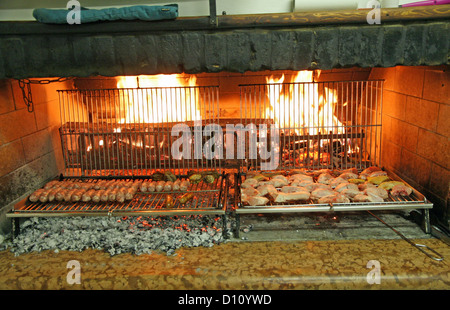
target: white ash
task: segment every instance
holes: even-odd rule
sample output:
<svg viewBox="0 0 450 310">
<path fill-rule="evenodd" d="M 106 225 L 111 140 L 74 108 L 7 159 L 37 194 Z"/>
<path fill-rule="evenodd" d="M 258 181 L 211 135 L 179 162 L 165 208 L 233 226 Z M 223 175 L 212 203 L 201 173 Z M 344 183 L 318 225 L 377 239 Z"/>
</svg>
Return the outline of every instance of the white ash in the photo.
<svg viewBox="0 0 450 310">
<path fill-rule="evenodd" d="M 0 245 L 0 250 L 8 249 L 17 256 L 21 254 L 46 250 L 53 250 L 57 252 L 62 250 L 75 251 L 82 251 L 88 248 L 106 250 L 111 256 L 123 253 L 144 254 L 149 254 L 153 251 L 161 251 L 169 255 L 174 254 L 175 250 L 181 247 L 196 247 L 200 246 L 209 247 L 224 241 L 223 234 L 222 219 L 218 216 L 211 216 L 189 215 L 191 216 L 129 217 L 76 217 L 54 218 L 30 218 L 21 223 L 19 235 L 11 240 L 5 240 Z"/>
</svg>

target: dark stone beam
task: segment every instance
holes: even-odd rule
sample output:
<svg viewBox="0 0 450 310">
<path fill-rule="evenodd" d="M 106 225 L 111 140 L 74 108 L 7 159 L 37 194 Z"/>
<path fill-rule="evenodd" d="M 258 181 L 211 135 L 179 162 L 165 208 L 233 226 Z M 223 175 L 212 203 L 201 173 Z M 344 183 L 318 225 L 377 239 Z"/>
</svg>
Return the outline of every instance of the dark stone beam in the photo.
<svg viewBox="0 0 450 310">
<path fill-rule="evenodd" d="M 399 65 L 415 66 L 420 65 L 440 65 L 449 63 L 449 21 L 438 21 L 436 22 L 419 22 L 407 24 L 353 25 L 306 27 L 238 29 L 217 31 L 208 30 L 150 33 L 116 33 L 88 34 L 16 35 L 0 36 L 0 78 L 64 77 L 73 76 L 83 77 L 100 75 L 105 76 L 153 74 L 216 72 L 222 71 L 237 72 L 268 70 L 283 70 L 328 69 L 344 67 L 389 67 Z"/>
</svg>

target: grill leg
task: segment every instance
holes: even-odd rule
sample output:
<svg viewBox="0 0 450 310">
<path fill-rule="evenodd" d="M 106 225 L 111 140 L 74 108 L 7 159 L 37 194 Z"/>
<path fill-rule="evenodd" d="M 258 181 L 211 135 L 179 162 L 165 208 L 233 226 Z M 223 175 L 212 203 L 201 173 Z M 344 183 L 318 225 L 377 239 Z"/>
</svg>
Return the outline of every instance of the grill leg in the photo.
<svg viewBox="0 0 450 310">
<path fill-rule="evenodd" d="M 12 237 L 13 239 L 19 235 L 20 231 L 20 223 L 19 218 L 12 218 Z"/>
<path fill-rule="evenodd" d="M 222 216 L 223 226 L 222 235 L 224 239 L 228 239 L 227 228 L 227 217 L 226 213 Z"/>
<path fill-rule="evenodd" d="M 234 236 L 235 238 L 239 238 L 240 234 L 240 216 L 239 214 L 235 214 L 235 223 Z"/>
<path fill-rule="evenodd" d="M 430 216 L 429 209 L 424 209 L 423 212 L 423 229 L 425 233 L 429 234 L 431 233 L 431 229 Z"/>
</svg>

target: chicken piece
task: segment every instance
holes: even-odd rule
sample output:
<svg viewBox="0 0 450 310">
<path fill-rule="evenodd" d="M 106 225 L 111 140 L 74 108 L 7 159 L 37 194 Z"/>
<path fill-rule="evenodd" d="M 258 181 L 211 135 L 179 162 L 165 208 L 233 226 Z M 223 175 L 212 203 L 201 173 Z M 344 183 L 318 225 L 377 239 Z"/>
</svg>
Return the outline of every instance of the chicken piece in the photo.
<svg viewBox="0 0 450 310">
<path fill-rule="evenodd" d="M 257 187 L 258 183 L 258 180 L 252 178 L 248 178 L 241 184 L 241 188 Z"/>
<path fill-rule="evenodd" d="M 256 188 L 256 191 L 259 192 L 259 196 L 264 196 L 271 193 L 276 192 L 277 190 L 273 185 L 269 184 L 263 184 L 265 185 L 261 185 Z"/>
<path fill-rule="evenodd" d="M 289 183 L 287 179 L 285 177 L 284 179 L 278 178 L 274 178 L 264 183 L 269 184 L 270 184 L 277 188 L 283 187 L 284 186 L 289 185 Z"/>
<path fill-rule="evenodd" d="M 358 189 L 347 188 L 347 189 L 342 190 L 340 193 L 351 199 L 355 197 L 357 195 L 361 193 Z"/>
<path fill-rule="evenodd" d="M 408 196 L 412 193 L 413 189 L 405 185 L 396 185 L 392 188 L 391 193 L 394 196 Z"/>
<path fill-rule="evenodd" d="M 243 189 L 242 188 L 241 194 L 248 196 L 261 196 L 260 192 L 256 189 L 252 187 L 247 188 Z"/>
<path fill-rule="evenodd" d="M 314 182 L 313 177 L 308 175 L 302 174 L 295 174 L 288 177 L 288 180 L 290 183 L 297 182 L 307 181 Z"/>
<path fill-rule="evenodd" d="M 289 183 L 289 182 L 288 178 L 283 175 L 275 175 L 277 176 L 273 176 L 272 179 L 280 179 L 288 183 Z"/>
<path fill-rule="evenodd" d="M 341 192 L 346 189 L 349 189 L 358 190 L 359 192 L 358 185 L 352 183 L 346 182 L 348 183 L 341 183 L 335 187 L 337 188 L 333 189 L 338 192 Z"/>
<path fill-rule="evenodd" d="M 314 200 L 317 200 L 323 197 L 329 196 L 332 195 L 333 195 L 337 192 L 334 192 L 331 188 L 329 189 L 323 189 L 319 188 L 314 190 L 311 192 L 310 198 Z"/>
<path fill-rule="evenodd" d="M 293 186 L 284 186 L 281 188 L 281 192 L 286 193 L 290 193 L 302 191 L 306 191 L 310 192 L 305 187 Z"/>
<path fill-rule="evenodd" d="M 353 199 L 354 202 L 382 202 L 384 201 L 381 197 L 368 193 L 370 194 L 359 194 L 354 196 Z"/>
<path fill-rule="evenodd" d="M 374 177 L 369 177 L 367 178 L 368 182 L 373 184 L 378 185 L 382 183 L 390 180 L 388 176 L 376 176 Z"/>
<path fill-rule="evenodd" d="M 324 189 L 333 190 L 330 185 L 328 185 L 320 183 L 312 183 L 314 184 L 309 184 L 305 186 L 304 187 L 311 192 L 317 189 Z"/>
<path fill-rule="evenodd" d="M 358 174 L 357 174 L 350 172 L 346 172 L 341 174 L 338 176 L 346 180 L 352 179 L 356 179 L 358 178 Z"/>
<path fill-rule="evenodd" d="M 323 197 L 318 200 L 318 203 L 322 204 L 337 203 L 348 203 L 351 201 L 346 196 L 335 192 L 334 194 Z"/>
<path fill-rule="evenodd" d="M 358 175 L 358 170 L 355 168 L 350 168 L 340 171 L 340 173 L 341 175 L 345 173 L 352 173 Z"/>
<path fill-rule="evenodd" d="M 360 191 L 364 191 L 366 189 L 370 187 L 375 187 L 377 186 L 372 183 L 366 182 L 362 184 L 358 184 L 358 188 Z"/>
<path fill-rule="evenodd" d="M 372 166 L 367 168 L 361 172 L 359 178 L 366 180 L 368 176 L 372 173 L 377 171 L 381 171 L 380 167 Z"/>
<path fill-rule="evenodd" d="M 330 184 L 333 179 L 334 181 L 334 177 L 331 174 L 327 173 L 323 173 L 318 176 L 317 181 L 319 183 L 326 184 Z"/>
<path fill-rule="evenodd" d="M 258 173 L 257 174 L 251 173 L 247 173 L 247 179 L 253 179 L 257 181 L 268 181 L 270 178 L 262 174 Z"/>
<path fill-rule="evenodd" d="M 308 200 L 310 197 L 310 193 L 307 191 L 299 191 L 301 192 L 285 193 L 280 192 L 274 193 L 272 193 L 271 196 L 276 203 L 282 203 L 292 201 L 302 200 L 303 201 Z"/>
<path fill-rule="evenodd" d="M 330 188 L 336 188 L 339 184 L 344 183 L 348 183 L 348 181 L 340 177 L 339 177 L 335 178 L 335 179 L 331 181 L 329 185 L 332 187 Z"/>
<path fill-rule="evenodd" d="M 329 169 L 324 168 L 326 169 L 321 169 L 313 171 L 313 176 L 317 178 L 318 177 L 322 174 L 324 174 L 324 173 L 332 175 L 332 171 Z"/>
<path fill-rule="evenodd" d="M 369 174 L 368 177 L 369 178 L 377 177 L 382 176 L 387 176 L 387 172 L 385 171 L 379 170 L 381 171 L 376 171 Z"/>
<path fill-rule="evenodd" d="M 402 182 L 398 181 L 386 181 L 384 182 L 380 183 L 378 187 L 383 188 L 388 191 L 392 189 L 395 185 L 406 185 Z"/>
<path fill-rule="evenodd" d="M 350 183 L 358 184 L 362 184 L 366 182 L 366 180 L 361 179 L 357 178 L 355 179 L 348 179 L 347 181 Z"/>
<path fill-rule="evenodd" d="M 259 206 L 266 205 L 269 201 L 269 199 L 265 197 L 259 196 L 250 196 L 242 195 L 241 200 L 242 202 L 247 204 L 251 206 Z"/>
<path fill-rule="evenodd" d="M 305 187 L 311 186 L 315 184 L 320 184 L 315 182 L 311 180 L 296 180 L 292 182 L 291 181 L 290 186 L 303 187 L 307 188 Z M 323 184 L 321 185 L 325 185 L 325 186 L 327 185 Z"/>
<path fill-rule="evenodd" d="M 388 193 L 385 189 L 377 187 L 370 187 L 365 190 L 364 189 L 364 194 L 367 195 L 371 194 L 374 195 L 375 195 L 383 199 L 387 199 L 388 197 Z"/>
</svg>

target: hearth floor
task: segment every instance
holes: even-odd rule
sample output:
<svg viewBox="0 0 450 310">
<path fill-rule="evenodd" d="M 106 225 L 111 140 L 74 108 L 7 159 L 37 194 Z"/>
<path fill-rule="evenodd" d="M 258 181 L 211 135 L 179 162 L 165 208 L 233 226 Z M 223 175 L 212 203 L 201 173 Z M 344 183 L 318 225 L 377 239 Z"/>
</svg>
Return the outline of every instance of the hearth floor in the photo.
<svg viewBox="0 0 450 310">
<path fill-rule="evenodd" d="M 440 240 L 430 237 L 422 239 L 414 239 L 415 242 L 424 244 L 439 252 L 444 258 L 443 262 L 434 261 L 400 238 L 386 239 L 325 240 L 305 241 L 258 241 L 236 242 L 232 240 L 212 247 L 178 248 L 172 256 L 156 253 L 139 255 L 123 254 L 112 256 L 103 251 L 90 249 L 79 252 L 61 251 L 57 253 L 49 250 L 24 254 L 17 256 L 7 250 L 0 252 L 0 290 L 118 290 L 247 290 L 261 289 L 274 290 L 324 289 L 377 289 L 381 290 L 388 289 L 408 290 L 413 289 L 450 289 L 450 247 Z M 80 284 L 68 284 L 68 275 L 72 269 L 66 266 L 70 260 L 78 260 L 80 267 Z M 380 269 L 380 284 L 369 284 L 367 278 L 368 272 L 374 272 L 374 267 L 367 267 L 369 261 L 378 261 Z"/>
</svg>

